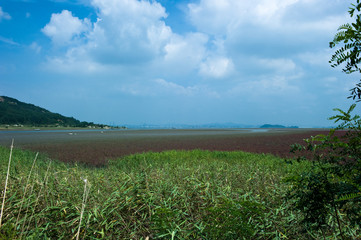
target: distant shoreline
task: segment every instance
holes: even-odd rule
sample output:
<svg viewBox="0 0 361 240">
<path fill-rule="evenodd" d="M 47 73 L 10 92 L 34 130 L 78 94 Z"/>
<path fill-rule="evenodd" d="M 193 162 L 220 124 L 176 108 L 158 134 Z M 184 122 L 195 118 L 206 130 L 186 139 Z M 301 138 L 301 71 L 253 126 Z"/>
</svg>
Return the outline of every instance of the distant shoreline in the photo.
<svg viewBox="0 0 361 240">
<path fill-rule="evenodd" d="M 14 131 L 18 130 L 23 131 L 27 131 L 46 130 L 99 130 L 118 129 L 127 129 L 123 127 L 113 127 L 107 126 L 103 128 L 101 127 L 68 127 L 60 126 L 62 127 L 38 126 L 22 126 L 4 125 L 0 125 L 0 131 L 7 131 L 5 130 Z"/>
<path fill-rule="evenodd" d="M 133 127 L 135 128 L 117 127 L 109 127 L 105 128 L 95 127 L 90 128 L 88 127 L 30 127 L 32 126 L 12 127 L 14 126 L 8 127 L 0 126 L 0 131 L 55 131 L 53 132 L 60 131 L 107 131 L 128 130 L 151 131 L 163 130 L 170 131 L 174 130 L 180 131 L 184 130 L 185 131 L 200 131 L 205 130 L 203 131 L 212 130 L 216 131 L 219 130 L 242 130 L 252 132 L 257 132 L 280 131 L 288 131 L 286 130 L 295 131 L 307 131 L 311 130 L 312 131 L 317 130 L 326 131 L 332 129 L 330 128 L 272 128 L 267 128 L 255 127 L 251 128 L 233 127 L 228 127 L 208 128 L 204 127 L 194 128 L 166 128 L 168 127 L 160 128 L 162 127 L 156 128 L 140 128 Z"/>
</svg>

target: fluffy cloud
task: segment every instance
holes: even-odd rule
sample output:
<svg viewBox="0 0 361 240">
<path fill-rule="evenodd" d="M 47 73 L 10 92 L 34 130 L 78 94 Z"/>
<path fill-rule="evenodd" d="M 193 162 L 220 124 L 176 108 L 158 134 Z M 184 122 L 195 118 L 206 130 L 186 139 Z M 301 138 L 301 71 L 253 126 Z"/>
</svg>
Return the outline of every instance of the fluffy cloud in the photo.
<svg viewBox="0 0 361 240">
<path fill-rule="evenodd" d="M 233 63 L 231 59 L 224 57 L 215 57 L 213 58 L 209 57 L 211 58 L 207 58 L 205 62 L 203 62 L 200 66 L 200 74 L 207 77 L 217 78 L 221 78 L 226 76 L 232 72 L 233 68 Z"/>
<path fill-rule="evenodd" d="M 255 55 L 261 58 L 280 58 L 291 57 L 300 53 L 316 47 L 323 46 L 327 48 L 327 44 L 332 38 L 333 34 L 341 24 L 348 21 L 346 12 L 341 13 L 334 10 L 337 9 L 347 9 L 348 4 L 343 1 L 332 1 L 332 5 L 328 0 L 268 0 L 240 1 L 226 0 L 222 1 L 210 0 L 200 0 L 199 2 L 188 4 L 188 17 L 197 30 L 208 35 L 209 37 L 223 40 L 224 51 L 227 57 L 231 57 L 234 61 L 240 55 Z"/>
<path fill-rule="evenodd" d="M 10 13 L 9 15 L 8 13 L 3 11 L 1 5 L 0 8 L 0 22 L 2 19 L 9 20 L 11 19 Z"/>
<path fill-rule="evenodd" d="M 200 95 L 218 99 L 220 96 L 217 92 L 210 89 L 206 86 L 197 85 L 189 86 L 185 86 L 187 87 L 171 82 L 169 82 L 163 79 L 157 79 L 153 82 L 156 83 L 158 89 L 160 89 L 160 92 L 164 94 L 165 93 L 172 96 L 173 94 L 184 96 L 198 96 Z"/>
<path fill-rule="evenodd" d="M 193 94 L 199 91 L 199 88 L 195 86 L 191 87 L 185 87 L 172 82 L 167 82 L 166 80 L 162 79 L 156 79 L 154 82 L 165 92 L 171 93 L 175 93 L 179 95 L 195 95 Z"/>
<path fill-rule="evenodd" d="M 304 52 L 300 53 L 297 57 L 299 59 L 303 62 L 309 65 L 320 67 L 330 67 L 329 60 L 330 60 L 333 53 L 333 50 L 329 49 L 321 49 L 321 50 L 314 52 Z"/>
<path fill-rule="evenodd" d="M 97 73 L 105 72 L 109 70 L 104 64 L 99 63 L 90 59 L 87 50 L 83 47 L 75 47 L 77 48 L 72 48 L 68 50 L 64 56 L 54 56 L 48 57 L 47 61 L 44 65 L 44 68 L 52 72 L 61 73 L 67 73 L 79 75 L 91 75 Z"/>
<path fill-rule="evenodd" d="M 245 89 L 246 92 L 257 87 L 273 93 L 299 90 L 294 81 L 302 76 L 304 67 L 308 64 L 312 64 L 312 54 L 304 53 L 316 48 L 321 36 L 326 39 L 323 35 L 343 22 L 344 15 L 330 14 L 326 15 L 316 6 L 329 4 L 328 0 L 257 0 L 253 1 L 213 0 L 201 0 L 187 5 L 187 15 L 191 24 L 195 27 L 196 32 L 176 33 L 166 23 L 167 14 L 165 8 L 156 1 L 134 0 L 93 0 L 90 5 L 96 10 L 97 20 L 91 23 L 89 19 L 80 19 L 67 10 L 53 14 L 49 22 L 42 30 L 55 44 L 63 46 L 57 55 L 50 56 L 47 63 L 50 70 L 68 73 L 86 74 L 103 73 L 102 78 L 108 81 L 119 82 L 118 90 L 136 95 L 161 89 L 172 92 L 176 95 L 207 94 L 194 87 L 206 82 L 204 88 L 215 89 L 213 96 L 218 96 L 222 90 L 224 95 L 232 89 Z M 217 81 L 207 81 L 207 79 L 217 79 Z M 317 49 L 318 53 L 324 50 Z M 337 2 L 333 6 L 341 4 Z M 154 81 L 149 79 L 159 79 Z"/>
<path fill-rule="evenodd" d="M 38 44 L 35 42 L 34 42 L 29 46 L 31 50 L 32 49 L 36 54 L 37 52 L 37 54 L 41 52 L 42 47 Z"/>
<path fill-rule="evenodd" d="M 79 61 L 89 61 L 89 58 L 96 63 L 101 64 L 135 64 L 150 61 L 156 57 L 165 53 L 164 48 L 171 38 L 172 32 L 170 27 L 166 26 L 162 19 L 167 17 L 165 10 L 159 3 L 154 2 L 131 0 L 107 0 L 105 1 L 95 0 L 90 3 L 97 11 L 98 18 L 96 22 L 91 24 L 89 19 L 80 19 L 72 15 L 70 11 L 64 10 L 60 13 L 52 15 L 50 22 L 42 29 L 43 33 L 52 39 L 55 44 L 67 45 L 69 49 L 64 59 L 63 63 L 70 62 L 70 59 L 76 59 Z M 81 43 L 74 47 L 74 43 Z"/>
<path fill-rule="evenodd" d="M 266 75 L 261 75 L 248 80 L 236 83 L 227 93 L 232 96 L 246 96 L 253 101 L 258 101 L 260 97 L 270 99 L 268 98 L 276 96 L 286 98 L 291 98 L 304 97 L 301 95 L 300 97 L 299 94 L 303 91 L 300 87 L 298 82 L 300 79 L 301 75 L 291 75 L 271 74 Z"/>
<path fill-rule="evenodd" d="M 236 30 L 242 26 L 247 24 L 258 25 L 269 25 L 267 26 L 278 24 L 283 14 L 287 7 L 301 0 L 267 0 L 245 1 L 241 1 L 225 0 L 221 1 L 213 0 L 200 0 L 199 3 L 188 4 L 189 14 L 190 20 L 197 28 L 200 31 L 216 35 L 224 35 Z"/>
<path fill-rule="evenodd" d="M 276 72 L 287 73 L 293 72 L 296 68 L 296 65 L 293 60 L 289 59 L 284 59 L 280 58 L 282 59 L 257 59 L 258 65 L 262 67 L 263 68 L 270 69 Z"/>
<path fill-rule="evenodd" d="M 204 96 L 217 99 L 221 96 L 215 91 L 210 89 L 204 85 L 197 85 L 185 86 L 169 81 L 165 81 L 167 80 L 159 78 L 154 80 L 144 81 L 141 83 L 134 82 L 134 83 L 125 84 L 116 90 L 120 92 L 128 94 L 135 96 L 148 96 L 154 97 L 158 96 L 177 97 L 175 96 L 184 97 L 189 97 Z"/>
<path fill-rule="evenodd" d="M 155 2 L 128 0 L 109 0 L 105 1 L 95 0 L 91 3 L 98 11 L 98 20 L 94 25 L 94 27 L 89 37 L 90 42 L 88 46 L 89 50 L 96 61 L 125 64 L 130 63 L 134 63 L 148 61 L 161 53 L 172 33 L 170 28 L 161 20 L 167 16 L 164 9 L 159 3 Z"/>
<path fill-rule="evenodd" d="M 89 19 L 80 20 L 78 17 L 74 17 L 71 12 L 67 10 L 63 10 L 60 14 L 52 14 L 50 21 L 41 31 L 50 38 L 51 38 L 55 45 L 66 45 L 77 41 L 80 39 L 81 35 L 89 31 L 91 24 Z"/>
<path fill-rule="evenodd" d="M 198 33 L 189 33 L 184 36 L 173 34 L 169 41 L 164 48 L 164 56 L 162 56 L 158 64 L 157 68 L 161 71 L 169 72 L 174 75 L 184 75 L 188 74 L 193 73 L 198 70 L 200 64 L 203 60 L 207 52 L 206 46 L 205 46 L 208 41 L 208 36 L 204 34 Z"/>
<path fill-rule="evenodd" d="M 166 25 L 164 20 L 167 16 L 164 7 L 155 1 L 119 0 L 95 0 L 90 3 L 97 11 L 97 21 L 91 24 L 87 18 L 83 20 L 76 17 L 70 12 L 66 10 L 57 14 L 53 14 L 49 23 L 43 28 L 43 32 L 56 44 L 62 44 L 67 47 L 66 53 L 59 51 L 59 56 L 49 56 L 46 68 L 53 71 L 94 73 L 104 71 L 104 74 L 123 75 L 135 70 L 138 79 L 161 78 L 166 78 L 181 84 L 191 76 L 193 77 L 200 73 L 217 77 L 225 74 L 231 64 L 230 59 L 226 66 L 222 65 L 216 69 L 214 65 L 216 58 L 209 59 L 210 54 L 216 56 L 207 50 L 209 39 L 206 34 L 198 33 L 187 33 L 182 35 L 174 33 L 170 27 Z M 206 74 L 205 71 L 211 68 L 211 72 Z"/>
<path fill-rule="evenodd" d="M 222 35 L 233 34 L 234 31 L 241 31 L 250 27 L 257 28 L 278 29 L 277 31 L 292 31 L 308 30 L 312 29 L 328 31 L 338 23 L 345 19 L 345 16 L 331 15 L 325 16 L 323 12 L 317 11 L 321 6 L 327 8 L 330 6 L 329 1 L 325 0 L 266 0 L 244 1 L 222 0 L 224 1 L 210 0 L 200 0 L 200 2 L 188 4 L 188 13 L 191 22 L 199 31 L 214 35 Z M 346 6 L 341 1 L 333 2 L 333 6 Z"/>
</svg>

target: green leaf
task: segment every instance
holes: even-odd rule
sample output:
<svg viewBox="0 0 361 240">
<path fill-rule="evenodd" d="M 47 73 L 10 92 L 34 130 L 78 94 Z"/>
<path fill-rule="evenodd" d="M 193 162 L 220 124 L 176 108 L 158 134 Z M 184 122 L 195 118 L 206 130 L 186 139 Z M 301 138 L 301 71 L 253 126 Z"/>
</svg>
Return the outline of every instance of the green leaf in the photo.
<svg viewBox="0 0 361 240">
<path fill-rule="evenodd" d="M 359 198 L 361 197 L 361 192 L 357 192 L 359 193 L 355 193 L 347 194 L 343 195 L 337 198 L 336 201 L 346 201 L 354 199 Z"/>
</svg>

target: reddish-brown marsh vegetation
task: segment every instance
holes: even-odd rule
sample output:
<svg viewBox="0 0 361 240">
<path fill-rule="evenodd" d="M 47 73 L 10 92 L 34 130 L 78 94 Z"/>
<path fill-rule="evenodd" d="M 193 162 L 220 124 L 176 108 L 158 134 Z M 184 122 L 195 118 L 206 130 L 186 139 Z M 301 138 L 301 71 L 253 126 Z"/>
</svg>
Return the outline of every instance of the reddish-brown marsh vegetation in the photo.
<svg viewBox="0 0 361 240">
<path fill-rule="evenodd" d="M 255 153 L 267 153 L 282 157 L 291 157 L 290 149 L 290 145 L 296 143 L 302 143 L 303 139 L 320 134 L 327 134 L 328 130 L 302 129 L 271 129 L 258 132 L 254 130 L 226 129 L 207 129 L 203 130 L 125 130 L 121 131 L 57 132 L 34 132 L 31 134 L 23 132 L 13 136 L 9 133 L 0 135 L 0 144 L 6 145 L 10 137 L 15 137 L 16 146 L 24 149 L 28 149 L 48 154 L 50 158 L 58 159 L 65 162 L 80 162 L 96 166 L 106 165 L 108 160 L 131 154 L 151 151 L 156 152 L 167 150 L 190 150 L 194 149 L 226 151 L 243 151 Z"/>
</svg>

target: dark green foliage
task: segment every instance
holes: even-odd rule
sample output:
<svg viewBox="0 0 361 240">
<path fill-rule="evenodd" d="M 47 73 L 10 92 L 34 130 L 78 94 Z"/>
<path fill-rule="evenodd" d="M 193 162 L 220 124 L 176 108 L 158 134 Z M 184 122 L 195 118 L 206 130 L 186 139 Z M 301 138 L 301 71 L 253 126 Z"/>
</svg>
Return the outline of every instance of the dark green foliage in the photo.
<svg viewBox="0 0 361 240">
<path fill-rule="evenodd" d="M 307 228 L 322 229 L 327 227 L 327 222 L 329 214 L 330 216 L 329 200 L 334 198 L 334 191 L 331 190 L 330 181 L 329 183 L 328 178 L 318 173 L 311 172 L 309 173 L 305 173 L 299 176 L 299 178 L 290 178 L 288 179 L 294 183 L 291 193 L 289 197 L 297 199 L 297 201 L 295 205 L 296 209 L 301 210 L 304 214 L 304 218 L 302 222 L 306 225 Z"/>
<path fill-rule="evenodd" d="M 361 69 L 359 66 L 361 59 L 360 53 L 361 47 L 361 14 L 360 16 L 361 5 L 360 0 L 356 0 L 356 4 L 352 4 L 352 6 L 349 11 L 350 16 L 353 17 L 355 16 L 355 22 L 349 24 L 345 24 L 339 27 L 338 31 L 330 45 L 331 48 L 335 47 L 338 44 L 343 42 L 344 46 L 337 50 L 332 56 L 330 62 L 332 67 L 336 67 L 340 65 L 344 65 L 343 71 L 348 74 L 355 72 L 361 73 Z M 351 94 L 349 98 L 357 99 L 361 102 L 361 82 L 356 84 L 356 86 L 350 90 Z"/>
<path fill-rule="evenodd" d="M 9 223 L 1 226 L 0 231 L 0 240 L 13 240 L 17 239 L 16 236 L 16 230 L 14 225 L 10 223 Z"/>
<path fill-rule="evenodd" d="M 361 227 L 361 120 L 359 115 L 352 116 L 351 113 L 357 105 L 353 104 L 347 112 L 335 108 L 340 114 L 330 118 L 336 122 L 341 122 L 338 128 L 330 131 L 329 135 L 319 135 L 305 140 L 306 145 L 294 145 L 292 151 L 300 151 L 309 152 L 308 157 L 312 157 L 313 168 L 302 174 L 296 175 L 288 179 L 294 185 L 289 192 L 289 197 L 296 200 L 295 207 L 303 212 L 304 216 L 303 222 L 309 227 L 325 232 L 328 231 L 336 232 L 344 239 L 345 230 L 349 227 Z M 297 161 L 303 161 L 306 159 L 300 156 Z"/>
<path fill-rule="evenodd" d="M 264 206 L 259 203 L 252 201 L 242 200 L 234 201 L 225 198 L 220 200 L 220 203 L 215 206 L 208 209 L 208 213 L 205 217 L 204 220 L 206 224 L 205 230 L 207 239 L 250 239 L 254 236 L 256 229 L 256 222 L 259 222 L 264 216 Z"/>
<path fill-rule="evenodd" d="M 12 124 L 38 126 L 48 126 L 50 125 L 57 126 L 86 127 L 90 125 L 94 125 L 93 123 L 81 122 L 72 117 L 65 117 L 57 113 L 53 113 L 43 108 L 41 108 L 31 104 L 24 103 L 13 98 L 8 97 L 4 96 L 0 96 L 0 124 Z"/>
</svg>

